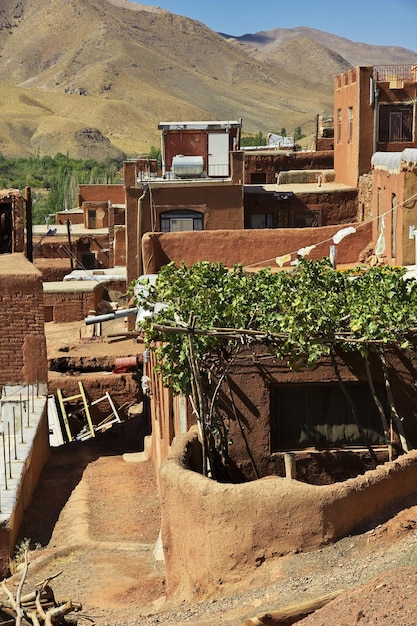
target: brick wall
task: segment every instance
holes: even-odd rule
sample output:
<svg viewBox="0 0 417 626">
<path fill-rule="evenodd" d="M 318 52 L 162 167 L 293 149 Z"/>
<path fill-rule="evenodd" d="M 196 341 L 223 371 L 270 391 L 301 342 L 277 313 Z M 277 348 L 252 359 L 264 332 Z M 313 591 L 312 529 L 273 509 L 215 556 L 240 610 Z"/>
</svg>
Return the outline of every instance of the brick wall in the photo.
<svg viewBox="0 0 417 626">
<path fill-rule="evenodd" d="M 44 329 L 43 291 L 40 272 L 20 253 L 6 255 L 2 255 L 0 259 L 0 313 L 1 317 L 0 332 L 0 361 L 2 365 L 0 380 L 0 385 L 43 382 L 47 382 L 47 368 L 46 345 Z"/>
</svg>

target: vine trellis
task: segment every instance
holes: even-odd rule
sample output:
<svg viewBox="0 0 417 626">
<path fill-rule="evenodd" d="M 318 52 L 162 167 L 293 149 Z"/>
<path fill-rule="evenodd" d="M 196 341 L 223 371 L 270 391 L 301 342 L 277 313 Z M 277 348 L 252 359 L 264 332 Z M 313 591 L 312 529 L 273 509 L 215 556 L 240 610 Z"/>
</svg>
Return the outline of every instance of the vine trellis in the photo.
<svg viewBox="0 0 417 626">
<path fill-rule="evenodd" d="M 386 349 L 394 346 L 401 351 L 413 347 L 417 332 L 417 282 L 405 276 L 405 269 L 388 266 L 334 270 L 329 260 L 313 261 L 302 259 L 292 271 L 272 271 L 269 267 L 256 272 L 248 272 L 239 264 L 230 270 L 219 263 L 199 262 L 191 267 L 170 263 L 161 269 L 154 285 L 139 280 L 135 288 L 138 305 L 152 313 L 140 322 L 146 345 L 157 352 L 159 372 L 165 385 L 171 387 L 174 393 L 188 394 L 199 426 L 202 443 L 204 472 L 216 478 L 220 467 L 227 467 L 228 451 L 228 424 L 222 406 L 221 389 L 228 389 L 229 407 L 245 440 L 245 432 L 239 421 L 229 381 L 229 370 L 242 349 L 261 343 L 272 357 L 284 360 L 292 369 L 315 366 L 324 355 L 330 355 L 341 388 L 351 408 L 353 418 L 373 457 L 374 453 L 359 422 L 352 402 L 338 372 L 334 351 L 355 352 L 362 356 L 370 390 L 378 409 L 386 442 L 392 455 L 392 427 L 394 423 L 404 452 L 409 450 L 402 418 L 395 407 L 386 356 Z M 376 393 L 368 358 L 371 353 L 379 358 L 389 409 L 388 416 Z M 246 439 L 244 442 L 256 476 L 257 469 Z"/>
</svg>

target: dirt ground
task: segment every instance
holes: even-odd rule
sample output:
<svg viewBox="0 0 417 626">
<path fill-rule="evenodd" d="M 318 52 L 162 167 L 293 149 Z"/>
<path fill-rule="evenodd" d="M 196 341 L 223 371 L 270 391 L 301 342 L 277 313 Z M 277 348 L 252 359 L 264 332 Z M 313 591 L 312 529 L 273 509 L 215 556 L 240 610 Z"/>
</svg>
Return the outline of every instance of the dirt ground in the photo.
<svg viewBox="0 0 417 626">
<path fill-rule="evenodd" d="M 222 588 L 217 597 L 203 598 L 194 604 L 178 604 L 165 598 L 164 564 L 153 557 L 161 523 L 157 487 L 152 463 L 143 456 L 143 424 L 139 415 L 85 442 L 75 442 L 53 449 L 21 529 L 21 539 L 30 539 L 33 548 L 25 589 L 30 590 L 43 578 L 62 572 L 51 584 L 57 599 L 70 597 L 84 606 L 77 623 L 101 626 L 210 625 L 243 626 L 249 618 L 341 589 L 345 592 L 324 608 L 298 623 L 331 626 L 366 624 L 385 626 L 416 625 L 415 592 L 417 581 L 417 500 L 382 524 L 377 522 L 361 534 L 344 538 L 335 544 L 311 553 L 291 555 L 266 562 L 242 579 L 238 585 Z M 122 351 L 131 350 L 130 341 L 111 343 L 109 337 L 101 344 L 78 342 L 77 328 L 61 329 L 47 325 L 49 357 L 68 345 L 72 353 L 96 355 L 99 348 L 105 354 L 123 355 Z M 20 578 L 19 572 L 8 580 L 8 585 L 15 589 Z"/>
</svg>

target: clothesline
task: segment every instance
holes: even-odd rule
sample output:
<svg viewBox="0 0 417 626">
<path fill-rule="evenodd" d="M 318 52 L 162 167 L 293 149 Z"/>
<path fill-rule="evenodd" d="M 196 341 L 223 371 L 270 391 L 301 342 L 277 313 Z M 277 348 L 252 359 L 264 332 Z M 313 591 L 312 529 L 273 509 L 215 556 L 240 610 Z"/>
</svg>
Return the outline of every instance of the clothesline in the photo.
<svg viewBox="0 0 417 626">
<path fill-rule="evenodd" d="M 245 267 L 254 267 L 258 265 L 263 265 L 272 262 L 276 262 L 279 264 L 277 259 L 287 259 L 284 263 L 289 261 L 288 257 L 292 258 L 293 255 L 302 256 L 307 256 L 315 247 L 332 242 L 336 244 L 340 242 L 345 236 L 352 234 L 358 229 L 376 220 L 380 220 L 390 213 L 417 197 L 417 192 L 404 201 L 396 205 L 387 211 L 362 223 L 358 223 L 356 227 L 352 227 L 344 228 L 336 232 L 333 236 L 314 244 L 306 246 L 298 250 L 286 253 L 282 255 L 247 265 Z M 339 241 L 335 240 L 339 234 L 341 237 Z M 343 231 L 347 231 L 348 229 L 350 232 L 343 233 Z"/>
</svg>

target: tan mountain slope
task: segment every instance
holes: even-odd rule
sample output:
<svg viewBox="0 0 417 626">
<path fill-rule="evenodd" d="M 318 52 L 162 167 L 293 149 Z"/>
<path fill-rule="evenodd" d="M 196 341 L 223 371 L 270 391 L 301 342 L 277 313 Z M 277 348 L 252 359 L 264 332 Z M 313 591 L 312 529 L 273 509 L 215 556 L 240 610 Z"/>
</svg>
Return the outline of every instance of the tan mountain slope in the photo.
<svg viewBox="0 0 417 626">
<path fill-rule="evenodd" d="M 399 46 L 380 46 L 356 42 L 316 29 L 301 26 L 292 29 L 278 28 L 245 35 L 235 38 L 238 42 L 243 44 L 257 58 L 262 58 L 263 54 L 259 55 L 258 52 L 265 53 L 270 53 L 284 44 L 299 38 L 308 39 L 322 45 L 336 53 L 352 66 L 408 64 L 417 62 L 417 52 Z"/>
<path fill-rule="evenodd" d="M 347 67 L 346 61 L 327 48 L 309 39 L 270 51 L 265 49 L 254 54 L 254 48 L 235 44 L 198 22 L 160 9 L 123 0 L 49 0 L 43 3 L 36 0 L 2 0 L 0 8 L 0 81 L 2 96 L 0 107 L 0 151 L 7 156 L 65 153 L 75 157 L 133 156 L 159 144 L 158 122 L 167 120 L 230 119 L 243 118 L 244 132 L 278 131 L 284 126 L 290 134 L 297 125 L 307 133 L 313 129 L 315 115 L 333 108 L 333 76 Z"/>
</svg>

